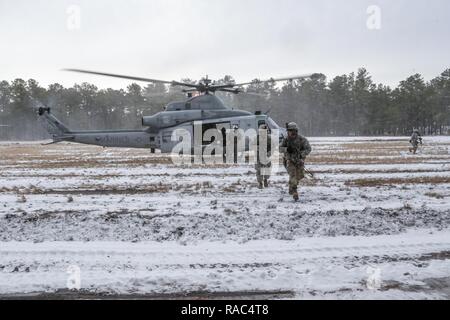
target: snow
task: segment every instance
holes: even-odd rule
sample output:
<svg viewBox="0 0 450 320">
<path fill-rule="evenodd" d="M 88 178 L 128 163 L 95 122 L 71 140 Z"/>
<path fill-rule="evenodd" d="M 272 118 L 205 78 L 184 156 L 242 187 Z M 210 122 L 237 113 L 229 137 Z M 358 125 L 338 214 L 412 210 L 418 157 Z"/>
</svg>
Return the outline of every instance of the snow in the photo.
<svg viewBox="0 0 450 320">
<path fill-rule="evenodd" d="M 151 155 L 148 150 L 110 149 L 69 144 L 42 146 L 38 143 L 0 143 L 0 296 L 43 292 L 54 293 L 67 288 L 67 268 L 74 265 L 81 269 L 81 291 L 96 294 L 187 294 L 191 292 L 292 292 L 291 298 L 388 299 L 448 299 L 450 295 L 450 175 L 450 137 L 427 137 L 418 155 L 408 154 L 408 137 L 311 138 L 313 152 L 308 161 L 308 168 L 316 174 L 314 179 L 304 180 L 300 188 L 301 202 L 295 204 L 287 193 L 287 174 L 282 170 L 274 173 L 269 189 L 258 190 L 253 165 L 214 166 L 176 166 L 164 155 Z M 368 270 L 381 270 L 380 289 L 368 289 Z M 382 181 L 374 186 L 354 183 L 358 181 Z"/>
<path fill-rule="evenodd" d="M 76 265 L 80 270 L 82 288 L 94 288 L 114 294 L 184 293 L 201 289 L 214 292 L 289 291 L 298 292 L 299 298 L 314 292 L 317 298 L 347 287 L 355 290 L 354 295 L 359 298 L 380 297 L 380 291 L 367 289 L 368 266 L 375 264 L 381 269 L 384 282 L 401 280 L 405 284 L 426 284 L 411 279 L 413 275 L 425 278 L 448 276 L 449 260 L 435 261 L 425 266 L 412 265 L 406 261 L 410 257 L 419 257 L 431 251 L 436 252 L 450 248 L 450 231 L 431 233 L 422 230 L 395 236 L 319 238 L 303 238 L 290 241 L 254 241 L 246 244 L 207 242 L 187 246 L 172 242 L 157 243 L 153 242 L 136 243 L 100 242 L 81 243 L 49 242 L 36 244 L 24 242 L 11 242 L 2 246 L 0 260 L 4 274 L 0 279 L 0 286 L 4 294 L 43 292 L 66 286 L 68 267 Z M 391 297 L 404 298 L 421 298 L 421 293 L 390 292 Z M 354 265 L 358 256 L 367 258 L 370 262 L 365 265 Z M 389 255 L 395 262 L 377 262 L 384 255 Z M 441 297 L 436 293 L 422 297 L 435 298 Z M 27 266 L 27 272 L 20 272 Z"/>
</svg>

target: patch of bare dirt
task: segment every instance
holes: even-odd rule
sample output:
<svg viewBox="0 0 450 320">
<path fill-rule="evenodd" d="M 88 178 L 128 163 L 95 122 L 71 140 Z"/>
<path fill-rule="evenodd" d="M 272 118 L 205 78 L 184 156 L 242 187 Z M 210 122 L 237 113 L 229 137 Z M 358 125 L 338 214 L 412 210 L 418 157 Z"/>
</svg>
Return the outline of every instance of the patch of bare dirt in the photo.
<svg viewBox="0 0 450 320">
<path fill-rule="evenodd" d="M 263 300 L 286 299 L 291 299 L 295 297 L 294 292 L 288 291 L 256 291 L 224 292 L 200 292 L 161 294 L 121 294 L 103 293 L 94 293 L 86 291 L 80 291 L 60 290 L 54 293 L 32 293 L 25 295 L 12 295 L 0 296 L 0 300 Z"/>
</svg>

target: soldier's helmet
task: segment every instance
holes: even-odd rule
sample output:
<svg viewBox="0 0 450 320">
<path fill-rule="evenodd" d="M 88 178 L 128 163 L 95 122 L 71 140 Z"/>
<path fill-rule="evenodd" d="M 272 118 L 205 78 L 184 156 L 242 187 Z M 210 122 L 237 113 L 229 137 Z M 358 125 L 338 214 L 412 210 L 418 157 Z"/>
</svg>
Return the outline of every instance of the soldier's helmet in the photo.
<svg viewBox="0 0 450 320">
<path fill-rule="evenodd" d="M 299 128 L 297 124 L 293 122 L 292 122 L 288 124 L 287 129 L 289 131 L 294 131 L 298 132 L 299 130 Z"/>
</svg>

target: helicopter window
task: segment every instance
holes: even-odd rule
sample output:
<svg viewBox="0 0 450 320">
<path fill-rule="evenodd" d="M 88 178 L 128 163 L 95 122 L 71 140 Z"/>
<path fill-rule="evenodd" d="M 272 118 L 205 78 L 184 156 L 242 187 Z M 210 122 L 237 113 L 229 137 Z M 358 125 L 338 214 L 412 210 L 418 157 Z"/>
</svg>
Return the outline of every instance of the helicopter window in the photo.
<svg viewBox="0 0 450 320">
<path fill-rule="evenodd" d="M 225 127 L 229 127 L 229 122 L 224 122 L 226 123 L 209 123 L 203 124 L 202 129 L 202 136 L 204 137 L 206 132 L 209 130 L 213 129 L 218 130 L 218 126 L 219 127 L 223 125 L 224 126 L 221 131 L 222 131 L 222 136 L 224 133 L 224 129 L 226 133 L 226 131 Z M 214 139 L 210 141 L 203 141 L 204 144 L 209 144 L 214 142 Z"/>
<path fill-rule="evenodd" d="M 185 106 L 185 103 L 174 102 L 176 103 L 171 103 L 166 107 L 166 111 L 179 111 L 184 110 Z"/>
</svg>

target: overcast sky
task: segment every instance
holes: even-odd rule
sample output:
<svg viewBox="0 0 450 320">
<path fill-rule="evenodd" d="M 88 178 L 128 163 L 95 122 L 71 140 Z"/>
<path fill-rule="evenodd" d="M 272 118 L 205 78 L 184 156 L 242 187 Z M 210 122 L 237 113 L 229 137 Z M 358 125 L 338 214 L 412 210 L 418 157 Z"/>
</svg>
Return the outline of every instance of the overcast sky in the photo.
<svg viewBox="0 0 450 320">
<path fill-rule="evenodd" d="M 428 81 L 450 66 L 450 1 L 446 0 L 313 0 L 149 0 L 145 1 L 93 0 L 54 1 L 50 0 L 0 0 L 0 79 L 34 78 L 43 85 L 58 82 L 68 86 L 85 81 L 104 87 L 124 88 L 131 82 L 86 75 L 80 75 L 59 71 L 63 68 L 79 68 L 171 80 L 178 80 L 185 77 L 197 79 L 207 74 L 212 78 L 219 78 L 231 74 L 239 81 L 308 73 L 320 72 L 332 77 L 366 67 L 376 81 L 394 86 L 411 74 L 422 73 Z M 381 18 L 378 22 L 376 8 L 367 9 L 374 5 L 380 9 Z"/>
</svg>

